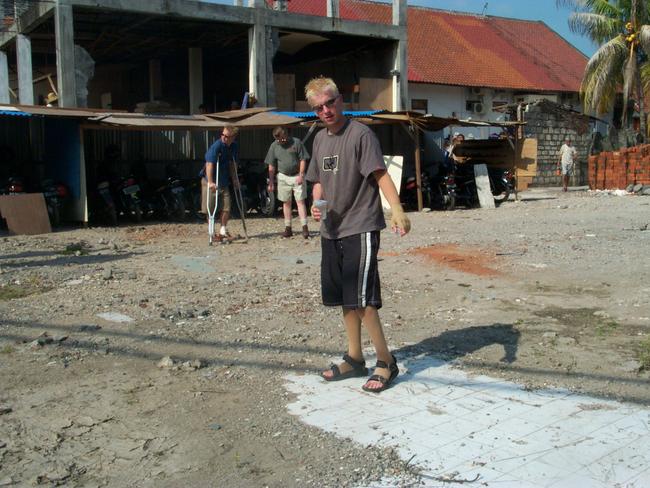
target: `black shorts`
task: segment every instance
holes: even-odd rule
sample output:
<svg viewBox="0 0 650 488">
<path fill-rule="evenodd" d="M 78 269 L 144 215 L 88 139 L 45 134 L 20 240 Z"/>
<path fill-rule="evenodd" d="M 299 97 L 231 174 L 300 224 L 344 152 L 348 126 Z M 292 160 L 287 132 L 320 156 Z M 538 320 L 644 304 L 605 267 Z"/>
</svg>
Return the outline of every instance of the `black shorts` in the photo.
<svg viewBox="0 0 650 488">
<path fill-rule="evenodd" d="M 331 239 L 321 238 L 322 257 L 321 266 L 321 276 L 322 298 L 324 306 L 340 306 L 351 309 L 365 308 L 367 306 L 372 306 L 378 309 L 382 307 L 380 284 L 377 259 L 380 241 L 380 231 L 371 231 L 339 239 Z"/>
</svg>

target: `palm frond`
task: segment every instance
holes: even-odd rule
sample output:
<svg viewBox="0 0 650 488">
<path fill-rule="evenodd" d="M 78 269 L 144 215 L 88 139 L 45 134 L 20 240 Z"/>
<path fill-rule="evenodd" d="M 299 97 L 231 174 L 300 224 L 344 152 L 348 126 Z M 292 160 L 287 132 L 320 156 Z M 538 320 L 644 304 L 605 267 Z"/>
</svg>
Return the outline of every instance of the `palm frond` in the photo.
<svg viewBox="0 0 650 488">
<path fill-rule="evenodd" d="M 650 62 L 640 64 L 640 70 L 643 90 L 645 94 L 645 92 L 650 91 Z"/>
<path fill-rule="evenodd" d="M 641 47 L 646 54 L 650 55 L 650 25 L 642 25 L 638 32 L 637 37 L 640 43 Z"/>
<path fill-rule="evenodd" d="M 584 0 L 556 0 L 556 8 L 565 8 L 565 7 L 577 10 L 577 9 L 582 8 L 584 4 Z"/>
<path fill-rule="evenodd" d="M 605 113 L 611 109 L 618 89 L 623 82 L 623 70 L 629 53 L 623 36 L 619 35 L 599 48 L 589 61 L 585 70 L 581 84 L 580 92 L 585 112 L 596 112 L 600 114 Z"/>
<path fill-rule="evenodd" d="M 622 0 L 611 2 L 607 0 L 579 0 L 583 5 L 583 11 L 589 11 L 612 18 L 623 18 L 626 11 L 629 11 L 629 0 Z"/>
<path fill-rule="evenodd" d="M 570 30 L 575 33 L 589 37 L 590 39 L 599 44 L 603 43 L 622 32 L 624 25 L 621 21 L 600 14 L 585 12 L 575 12 L 569 15 L 568 23 Z"/>
</svg>

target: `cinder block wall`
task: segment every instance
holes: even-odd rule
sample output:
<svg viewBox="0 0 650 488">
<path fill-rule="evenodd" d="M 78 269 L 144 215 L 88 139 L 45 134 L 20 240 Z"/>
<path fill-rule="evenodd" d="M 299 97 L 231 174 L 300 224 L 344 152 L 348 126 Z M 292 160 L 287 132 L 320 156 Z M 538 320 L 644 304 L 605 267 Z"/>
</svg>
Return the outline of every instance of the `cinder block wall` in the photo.
<svg viewBox="0 0 650 488">
<path fill-rule="evenodd" d="M 570 186 L 581 186 L 587 184 L 587 158 L 591 140 L 588 126 L 584 127 L 584 132 L 581 136 L 576 130 L 576 122 L 561 114 L 550 113 L 546 112 L 539 106 L 531 104 L 525 115 L 525 120 L 528 124 L 524 126 L 524 131 L 528 137 L 536 138 L 538 142 L 537 165 L 537 173 L 532 182 L 532 186 L 561 186 L 561 176 L 557 175 L 558 152 L 566 137 L 570 137 L 578 153 L 574 174 L 570 180 Z"/>
<path fill-rule="evenodd" d="M 650 185 L 650 145 L 642 145 L 634 147 L 625 148 L 612 152 L 603 152 L 589 157 L 588 164 L 589 185 L 591 189 L 623 189 L 632 184 Z"/>
</svg>

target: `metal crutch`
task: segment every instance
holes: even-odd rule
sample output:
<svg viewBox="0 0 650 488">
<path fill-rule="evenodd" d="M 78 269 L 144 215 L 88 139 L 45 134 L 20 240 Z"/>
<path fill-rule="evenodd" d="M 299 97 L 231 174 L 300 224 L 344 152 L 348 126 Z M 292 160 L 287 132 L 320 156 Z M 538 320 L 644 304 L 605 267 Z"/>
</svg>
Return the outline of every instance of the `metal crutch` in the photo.
<svg viewBox="0 0 650 488">
<path fill-rule="evenodd" d="M 235 198 L 239 211 L 241 217 L 244 234 L 246 241 L 248 240 L 248 236 L 247 231 L 245 218 L 244 211 L 243 199 L 241 191 L 241 183 L 238 176 L 237 163 L 233 160 L 232 164 L 234 168 L 234 176 L 237 182 L 235 186 Z"/>
<path fill-rule="evenodd" d="M 217 160 L 216 167 L 216 176 L 215 201 L 214 208 L 211 212 L 210 205 L 210 187 L 208 183 L 206 186 L 206 208 L 208 215 L 208 223 L 209 245 L 211 246 L 213 242 L 214 234 L 215 221 L 215 217 L 217 213 L 218 205 L 218 191 L 219 165 Z"/>
</svg>

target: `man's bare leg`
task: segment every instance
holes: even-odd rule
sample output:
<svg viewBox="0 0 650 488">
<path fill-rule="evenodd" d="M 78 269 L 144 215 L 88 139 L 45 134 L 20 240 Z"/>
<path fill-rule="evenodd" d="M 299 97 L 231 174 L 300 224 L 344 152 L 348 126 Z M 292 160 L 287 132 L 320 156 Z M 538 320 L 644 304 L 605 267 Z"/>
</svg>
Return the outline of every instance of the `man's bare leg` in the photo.
<svg viewBox="0 0 650 488">
<path fill-rule="evenodd" d="M 222 211 L 221 214 L 221 219 L 220 219 L 222 227 L 227 227 L 227 224 L 229 220 L 230 212 L 228 211 Z"/>
<path fill-rule="evenodd" d="M 305 222 L 307 218 L 307 211 L 306 207 L 305 200 L 298 200 L 296 201 L 299 217 L 301 221 L 301 222 Z"/>
<path fill-rule="evenodd" d="M 363 356 L 361 344 L 361 320 L 356 310 L 343 308 L 343 317 L 346 334 L 348 341 L 348 349 L 347 354 L 353 359 L 359 361 L 363 361 Z M 340 373 L 348 372 L 354 368 L 346 362 L 339 364 Z M 334 374 L 332 370 L 323 371 L 323 376 L 330 379 Z"/>
<path fill-rule="evenodd" d="M 388 365 L 392 363 L 393 359 L 387 345 L 377 308 L 370 306 L 366 307 L 355 311 L 366 329 L 367 329 L 371 340 L 375 348 L 377 359 L 383 361 Z M 386 368 L 376 368 L 373 374 L 377 374 L 387 379 L 390 377 L 390 370 Z M 383 387 L 382 383 L 375 381 L 368 381 L 367 388 L 376 389 Z"/>
<path fill-rule="evenodd" d="M 291 199 L 287 200 L 289 201 L 283 202 L 283 213 L 285 224 L 285 226 L 291 227 L 292 213 L 292 204 Z"/>
</svg>

